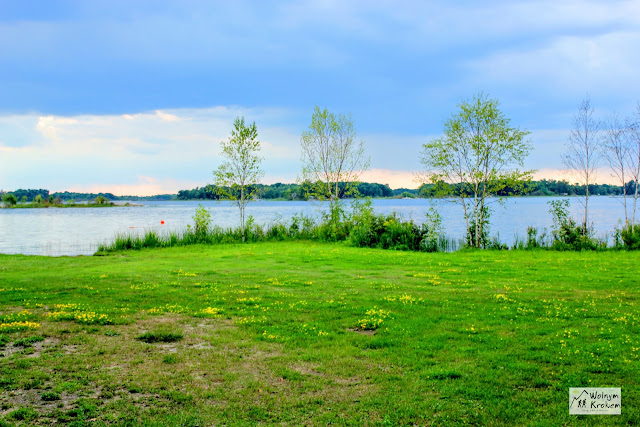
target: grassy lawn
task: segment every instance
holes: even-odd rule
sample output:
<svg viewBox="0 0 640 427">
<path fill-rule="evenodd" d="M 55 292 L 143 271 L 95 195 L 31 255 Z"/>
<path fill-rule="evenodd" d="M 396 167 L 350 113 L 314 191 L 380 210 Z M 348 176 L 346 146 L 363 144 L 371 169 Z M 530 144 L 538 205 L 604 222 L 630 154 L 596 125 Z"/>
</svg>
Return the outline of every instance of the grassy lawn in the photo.
<svg viewBox="0 0 640 427">
<path fill-rule="evenodd" d="M 377 424 L 580 425 L 640 423 L 640 380 L 639 253 L 616 252 L 588 253 L 482 251 L 434 254 L 373 250 L 310 242 L 201 246 L 124 252 L 102 257 L 55 258 L 0 255 L 0 398 L 0 420 L 14 424 L 93 423 L 138 425 L 285 424 Z M 569 416 L 568 387 L 622 387 L 622 416 Z"/>
</svg>

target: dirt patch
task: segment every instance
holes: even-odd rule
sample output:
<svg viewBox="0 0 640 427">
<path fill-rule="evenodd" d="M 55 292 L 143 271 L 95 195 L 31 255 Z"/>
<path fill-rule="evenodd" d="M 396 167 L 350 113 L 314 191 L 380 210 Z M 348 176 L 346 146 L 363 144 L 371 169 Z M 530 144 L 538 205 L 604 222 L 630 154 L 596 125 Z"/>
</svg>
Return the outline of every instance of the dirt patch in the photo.
<svg viewBox="0 0 640 427">
<path fill-rule="evenodd" d="M 78 351 L 79 347 L 78 345 L 67 344 L 62 347 L 66 355 L 70 355 L 75 353 Z"/>
<path fill-rule="evenodd" d="M 51 347 L 55 346 L 59 343 L 59 339 L 55 338 L 45 338 L 44 341 L 38 342 L 25 347 L 26 346 L 15 346 L 12 344 L 7 344 L 2 350 L 1 354 L 5 357 L 9 357 L 15 354 L 24 353 L 26 358 L 32 358 L 39 357 L 43 351 Z"/>
<path fill-rule="evenodd" d="M 363 335 L 372 336 L 376 334 L 376 331 L 374 330 L 364 330 L 349 328 L 346 330 L 353 332 Z"/>
<path fill-rule="evenodd" d="M 315 369 L 315 366 L 309 364 L 295 363 L 297 364 L 289 365 L 288 368 L 293 370 L 301 374 L 306 375 L 316 376 L 320 377 L 324 377 L 325 375 Z"/>
<path fill-rule="evenodd" d="M 68 410 L 72 408 L 74 403 L 78 400 L 79 396 L 77 394 L 59 393 L 59 399 L 50 401 L 46 401 L 42 399 L 43 389 L 31 389 L 29 390 L 14 390 L 3 393 L 2 399 L 2 403 L 10 407 L 5 411 L 0 411 L 0 414 L 5 415 L 19 408 L 28 406 L 32 407 L 41 414 L 52 412 L 56 409 L 63 410 Z"/>
</svg>

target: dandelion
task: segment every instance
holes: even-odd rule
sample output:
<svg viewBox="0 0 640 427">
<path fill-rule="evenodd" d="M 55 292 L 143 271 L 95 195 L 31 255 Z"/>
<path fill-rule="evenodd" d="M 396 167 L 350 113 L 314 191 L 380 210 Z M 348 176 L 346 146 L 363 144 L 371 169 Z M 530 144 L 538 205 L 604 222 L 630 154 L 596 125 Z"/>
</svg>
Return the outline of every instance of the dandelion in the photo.
<svg viewBox="0 0 640 427">
<path fill-rule="evenodd" d="M 9 333 L 14 332 L 18 332 L 37 329 L 41 326 L 39 323 L 27 321 L 12 321 L 14 322 L 0 323 L 0 332 L 5 332 Z"/>
</svg>

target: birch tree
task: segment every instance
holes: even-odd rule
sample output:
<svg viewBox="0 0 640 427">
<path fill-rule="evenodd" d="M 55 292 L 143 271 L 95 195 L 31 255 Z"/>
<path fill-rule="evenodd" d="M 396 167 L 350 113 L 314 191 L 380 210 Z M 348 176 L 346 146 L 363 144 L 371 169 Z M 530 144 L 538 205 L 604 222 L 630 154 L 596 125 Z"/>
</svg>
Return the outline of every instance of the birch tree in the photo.
<svg viewBox="0 0 640 427">
<path fill-rule="evenodd" d="M 503 200 L 498 195 L 510 190 L 517 191 L 523 188 L 527 182 L 531 180 L 532 171 L 519 170 L 531 149 L 531 144 L 526 138 L 529 132 L 510 125 L 510 120 L 506 118 L 499 108 L 499 102 L 479 93 L 470 100 L 461 103 L 458 110 L 445 122 L 444 135 L 423 145 L 421 156 L 421 161 L 426 170 L 422 175 L 422 180 L 436 184 L 436 195 L 451 197 L 462 205 L 467 233 L 467 243 L 473 247 L 485 247 L 489 216 L 489 203 Z"/>
<path fill-rule="evenodd" d="M 623 191 L 623 201 L 625 220 L 625 224 L 629 223 L 627 208 L 627 192 L 626 183 L 630 173 L 629 166 L 629 158 L 631 154 L 630 137 L 631 139 L 631 127 L 629 123 L 625 124 L 620 120 L 619 116 L 615 115 L 604 124 L 604 156 L 612 172 L 612 176 L 621 184 Z"/>
<path fill-rule="evenodd" d="M 258 135 L 256 124 L 246 125 L 244 117 L 237 117 L 234 122 L 234 127 L 229 138 L 221 143 L 222 155 L 226 160 L 218 169 L 213 172 L 216 190 L 220 195 L 230 200 L 239 207 L 240 219 L 243 242 L 245 238 L 245 209 L 248 203 L 253 200 L 256 189 L 256 185 L 264 174 L 260 167 L 262 159 L 258 154 L 260 150 L 260 143 L 257 139 Z"/>
<path fill-rule="evenodd" d="M 594 116 L 594 109 L 591 104 L 590 98 L 586 97 L 580 104 L 572 122 L 572 129 L 566 144 L 566 152 L 562 157 L 563 163 L 567 169 L 568 174 L 574 178 L 578 184 L 585 185 L 585 195 L 582 202 L 584 209 L 583 226 L 583 233 L 587 235 L 589 228 L 588 213 L 589 191 L 589 185 L 594 184 L 597 177 L 597 168 L 602 164 L 602 151 L 601 124 Z"/>
<path fill-rule="evenodd" d="M 302 179 L 307 183 L 307 192 L 318 199 L 330 201 L 330 208 L 332 216 L 337 213 L 340 197 L 357 191 L 355 186 L 360 175 L 368 166 L 369 160 L 365 153 L 364 142 L 357 140 L 357 134 L 351 115 L 335 114 L 316 106 L 314 110 L 308 130 L 302 133 L 301 140 Z"/>
<path fill-rule="evenodd" d="M 637 105 L 635 114 L 628 120 L 629 142 L 628 164 L 627 167 L 629 171 L 629 175 L 633 182 L 634 189 L 633 198 L 633 207 L 631 221 L 632 232 L 633 231 L 636 223 L 636 214 L 638 207 L 638 200 L 640 196 L 639 190 L 640 182 L 640 101 Z"/>
</svg>

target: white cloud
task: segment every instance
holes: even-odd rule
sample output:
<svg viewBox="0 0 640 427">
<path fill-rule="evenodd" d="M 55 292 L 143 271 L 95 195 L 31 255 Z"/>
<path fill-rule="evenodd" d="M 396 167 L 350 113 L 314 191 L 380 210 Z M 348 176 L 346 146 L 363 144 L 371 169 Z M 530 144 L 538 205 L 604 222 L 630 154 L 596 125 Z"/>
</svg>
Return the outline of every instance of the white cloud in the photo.
<svg viewBox="0 0 640 427">
<path fill-rule="evenodd" d="M 157 110 L 153 112 L 117 115 L 40 116 L 34 115 L 0 117 L 0 129 L 11 129 L 10 135 L 0 140 L 0 157 L 4 166 L 0 169 L 0 187 L 7 188 L 29 187 L 48 188 L 52 190 L 77 189 L 97 189 L 116 193 L 139 194 L 174 192 L 178 189 L 196 185 L 201 186 L 211 181 L 211 172 L 221 162 L 219 142 L 229 136 L 235 117 L 242 115 L 249 121 L 256 121 L 262 146 L 263 165 L 267 173 L 288 174 L 293 181 L 297 173 L 298 136 L 280 122 L 287 120 L 286 112 L 276 109 L 247 109 L 236 107 L 217 107 L 204 109 Z"/>
</svg>

